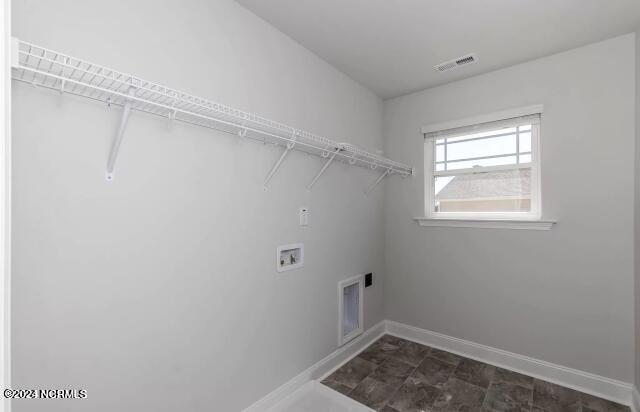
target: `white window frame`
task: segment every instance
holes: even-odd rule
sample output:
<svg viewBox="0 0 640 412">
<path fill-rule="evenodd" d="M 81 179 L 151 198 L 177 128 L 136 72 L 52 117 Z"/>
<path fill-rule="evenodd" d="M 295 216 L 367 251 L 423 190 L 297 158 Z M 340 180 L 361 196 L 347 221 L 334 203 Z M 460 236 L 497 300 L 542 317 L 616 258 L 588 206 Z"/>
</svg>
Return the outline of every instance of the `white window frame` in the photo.
<svg viewBox="0 0 640 412">
<path fill-rule="evenodd" d="M 525 108 L 510 110 L 490 115 L 478 116 L 473 118 L 423 127 L 422 131 L 425 138 L 424 144 L 425 196 L 425 214 L 426 220 L 445 220 L 450 221 L 467 220 L 482 221 L 486 220 L 493 221 L 540 221 L 542 216 L 541 203 L 540 154 L 540 134 L 541 122 L 532 126 L 531 135 L 531 163 L 526 165 L 489 166 L 480 169 L 484 172 L 495 170 L 501 170 L 531 168 L 531 211 L 527 212 L 435 212 L 435 176 L 450 173 L 455 174 L 470 173 L 468 170 L 458 171 L 436 172 L 435 156 L 437 135 L 441 134 L 445 135 L 454 129 L 461 128 L 476 127 L 480 128 L 490 123 L 504 122 L 506 128 L 510 124 L 516 124 L 524 117 L 534 115 L 542 115 L 542 106 L 538 105 Z M 519 136 L 516 136 L 516 140 L 519 145 Z"/>
</svg>

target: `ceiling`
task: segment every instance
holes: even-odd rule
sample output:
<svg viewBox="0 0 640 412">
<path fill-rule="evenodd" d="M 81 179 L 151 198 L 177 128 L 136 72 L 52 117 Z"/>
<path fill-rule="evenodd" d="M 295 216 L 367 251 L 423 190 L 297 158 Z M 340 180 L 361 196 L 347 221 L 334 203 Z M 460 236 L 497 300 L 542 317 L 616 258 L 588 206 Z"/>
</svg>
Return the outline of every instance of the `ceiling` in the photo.
<svg viewBox="0 0 640 412">
<path fill-rule="evenodd" d="M 453 81 L 631 32 L 640 26 L 640 0 L 236 0 L 286 34 L 383 98 L 389 98 Z M 435 72 L 433 65 L 473 52 L 478 54 L 479 63 L 444 73 Z"/>
</svg>

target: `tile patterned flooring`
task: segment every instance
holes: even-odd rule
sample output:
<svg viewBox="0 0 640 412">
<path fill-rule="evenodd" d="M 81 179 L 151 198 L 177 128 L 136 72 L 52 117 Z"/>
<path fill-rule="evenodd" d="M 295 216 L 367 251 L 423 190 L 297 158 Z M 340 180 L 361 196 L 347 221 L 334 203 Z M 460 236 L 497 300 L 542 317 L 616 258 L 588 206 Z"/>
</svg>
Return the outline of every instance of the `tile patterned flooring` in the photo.
<svg viewBox="0 0 640 412">
<path fill-rule="evenodd" d="M 389 335 L 385 335 L 321 382 L 323 384 L 377 411 L 384 412 L 431 412 L 454 411 L 467 412 L 480 411 L 485 412 L 502 411 L 533 412 L 630 412 L 628 407 L 544 381 Z"/>
</svg>

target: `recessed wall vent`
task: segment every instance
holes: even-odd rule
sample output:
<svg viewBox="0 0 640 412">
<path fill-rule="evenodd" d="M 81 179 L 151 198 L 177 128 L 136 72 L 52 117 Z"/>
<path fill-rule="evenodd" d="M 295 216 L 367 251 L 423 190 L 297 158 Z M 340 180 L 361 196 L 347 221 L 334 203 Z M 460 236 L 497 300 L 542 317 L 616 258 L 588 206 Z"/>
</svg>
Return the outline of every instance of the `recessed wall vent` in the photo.
<svg viewBox="0 0 640 412">
<path fill-rule="evenodd" d="M 434 69 L 439 72 L 443 72 L 451 70 L 467 65 L 476 63 L 478 61 L 477 54 L 473 53 L 458 58 L 453 60 L 442 63 L 435 66 L 434 65 Z"/>
</svg>

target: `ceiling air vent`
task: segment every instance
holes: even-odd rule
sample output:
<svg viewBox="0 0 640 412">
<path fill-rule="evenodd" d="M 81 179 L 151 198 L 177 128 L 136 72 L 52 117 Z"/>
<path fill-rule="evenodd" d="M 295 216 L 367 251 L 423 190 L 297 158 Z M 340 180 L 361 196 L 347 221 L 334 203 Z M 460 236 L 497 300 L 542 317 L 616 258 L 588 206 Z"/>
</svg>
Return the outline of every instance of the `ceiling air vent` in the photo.
<svg viewBox="0 0 640 412">
<path fill-rule="evenodd" d="M 434 67 L 435 70 L 441 72 L 452 70 L 460 67 L 466 65 L 472 64 L 478 62 L 477 55 L 473 53 L 458 58 L 453 60 L 442 63 L 435 66 Z"/>
</svg>

